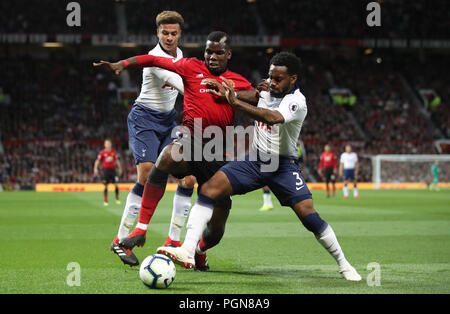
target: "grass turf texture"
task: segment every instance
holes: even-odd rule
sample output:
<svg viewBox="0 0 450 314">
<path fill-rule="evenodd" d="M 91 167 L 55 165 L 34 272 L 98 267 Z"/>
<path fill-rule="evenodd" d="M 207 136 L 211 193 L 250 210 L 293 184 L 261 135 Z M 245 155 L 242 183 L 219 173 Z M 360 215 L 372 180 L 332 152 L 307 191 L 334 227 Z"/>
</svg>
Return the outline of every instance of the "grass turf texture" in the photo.
<svg viewBox="0 0 450 314">
<path fill-rule="evenodd" d="M 224 293 L 402 293 L 450 293 L 450 190 L 435 192 L 425 190 L 393 190 L 373 191 L 360 191 L 361 199 L 343 199 L 340 192 L 336 198 L 326 199 L 324 191 L 313 191 L 315 206 L 322 218 L 331 224 L 347 257 L 364 278 L 361 282 L 347 282 L 341 278 L 334 260 L 317 242 L 311 233 L 304 228 L 289 208 L 281 207 L 275 199 L 275 209 L 269 212 L 258 212 L 262 202 L 261 190 L 233 198 L 233 207 L 222 242 L 208 253 L 211 272 L 200 273 L 179 268 L 174 282 L 168 290 L 151 290 L 144 286 L 138 278 L 138 267 L 131 268 L 122 264 L 109 248 L 119 224 L 126 193 L 121 193 L 122 205 L 116 205 L 112 199 L 108 207 L 103 207 L 102 192 L 43 193 L 29 192 L 0 192 L 0 236 L 2 240 L 2 251 L 0 261 L 0 293 L 181 293 L 185 294 Z M 155 214 L 150 225 L 147 242 L 144 248 L 137 248 L 133 251 L 141 261 L 163 243 L 167 235 L 172 207 L 173 192 L 167 192 Z M 78 262 L 81 268 L 81 285 L 71 287 L 66 284 L 66 278 L 72 271 L 65 268 L 71 262 Z M 366 268 L 371 261 L 381 265 L 381 286 L 368 286 L 366 278 L 372 272 Z"/>
</svg>

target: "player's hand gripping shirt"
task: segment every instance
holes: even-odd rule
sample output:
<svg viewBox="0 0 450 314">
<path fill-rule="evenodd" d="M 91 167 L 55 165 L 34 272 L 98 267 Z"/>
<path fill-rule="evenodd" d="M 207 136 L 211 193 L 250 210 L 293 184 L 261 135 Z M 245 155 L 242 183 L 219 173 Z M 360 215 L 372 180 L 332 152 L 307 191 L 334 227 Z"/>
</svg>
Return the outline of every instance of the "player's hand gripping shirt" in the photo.
<svg viewBox="0 0 450 314">
<path fill-rule="evenodd" d="M 297 87 L 295 90 L 281 98 L 272 97 L 269 92 L 263 90 L 260 94 L 260 98 L 258 103 L 258 107 L 273 110 L 279 111 L 284 118 L 284 123 L 272 125 L 267 125 L 259 121 L 255 121 L 255 128 L 252 148 L 268 154 L 275 154 L 283 156 L 291 156 L 297 158 L 298 154 L 297 149 L 297 143 L 304 120 L 307 114 L 307 107 L 305 97 Z"/>
<path fill-rule="evenodd" d="M 194 118 L 202 118 L 202 130 L 208 126 L 213 125 L 220 127 L 225 132 L 226 126 L 233 125 L 234 121 L 235 108 L 228 104 L 227 100 L 221 100 L 207 92 L 207 87 L 205 83 L 205 78 L 210 78 L 215 79 L 221 82 L 220 78 L 211 74 L 204 62 L 194 58 L 171 59 L 147 55 L 137 56 L 139 66 L 157 66 L 174 72 L 178 74 L 182 77 L 184 86 L 183 125 L 188 127 L 192 132 L 194 129 Z M 253 89 L 251 85 L 245 78 L 238 74 L 228 70 L 220 75 L 233 82 L 235 91 Z"/>
<path fill-rule="evenodd" d="M 175 73 L 159 67 L 145 67 L 143 70 L 142 85 L 140 94 L 136 101 L 148 108 L 161 112 L 170 112 L 174 107 L 178 92 L 183 94 L 184 90 L 183 82 L 180 76 Z M 177 57 L 175 58 L 162 49 L 160 43 L 149 52 L 149 55 L 164 57 L 176 60 L 182 59 L 183 55 L 181 50 L 177 47 Z"/>
</svg>

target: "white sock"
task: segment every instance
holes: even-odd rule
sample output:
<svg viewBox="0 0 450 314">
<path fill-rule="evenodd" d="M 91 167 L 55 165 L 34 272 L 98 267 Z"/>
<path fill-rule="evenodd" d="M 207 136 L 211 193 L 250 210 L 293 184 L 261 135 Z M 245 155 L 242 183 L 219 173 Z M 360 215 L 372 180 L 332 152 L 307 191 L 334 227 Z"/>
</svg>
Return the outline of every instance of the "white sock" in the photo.
<svg viewBox="0 0 450 314">
<path fill-rule="evenodd" d="M 263 193 L 263 196 L 264 206 L 273 206 L 272 203 L 271 197 L 271 193 Z"/>
<path fill-rule="evenodd" d="M 172 216 L 170 224 L 169 233 L 169 237 L 174 241 L 180 241 L 181 232 L 183 228 L 191 206 L 191 196 L 187 196 L 176 192 L 173 201 L 173 205 Z"/>
<path fill-rule="evenodd" d="M 343 186 L 343 191 L 344 197 L 347 197 L 348 195 L 348 186 Z"/>
<path fill-rule="evenodd" d="M 354 197 L 357 197 L 358 195 L 358 188 L 356 187 L 354 187 L 353 192 Z"/>
<path fill-rule="evenodd" d="M 203 204 L 197 203 L 192 207 L 186 227 L 186 236 L 182 246 L 188 250 L 192 255 L 194 255 L 197 244 L 200 239 L 205 228 L 212 216 L 213 208 Z"/>
<path fill-rule="evenodd" d="M 120 241 L 128 237 L 138 215 L 139 214 L 142 198 L 132 192 L 130 192 L 127 197 L 125 206 L 117 235 Z"/>
<path fill-rule="evenodd" d="M 321 245 L 333 256 L 339 266 L 343 266 L 348 263 L 341 248 L 334 232 L 330 225 L 328 225 L 324 231 L 318 235 L 316 235 L 316 238 Z"/>
</svg>

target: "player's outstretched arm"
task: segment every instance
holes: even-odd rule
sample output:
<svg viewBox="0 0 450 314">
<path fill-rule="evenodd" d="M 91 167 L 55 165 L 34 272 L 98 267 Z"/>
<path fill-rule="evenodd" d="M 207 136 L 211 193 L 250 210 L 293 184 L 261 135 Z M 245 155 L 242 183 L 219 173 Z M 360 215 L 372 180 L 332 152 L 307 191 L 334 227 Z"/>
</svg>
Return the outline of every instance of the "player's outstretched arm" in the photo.
<svg viewBox="0 0 450 314">
<path fill-rule="evenodd" d="M 149 67 L 154 66 L 166 69 L 170 71 L 175 72 L 181 75 L 182 73 L 182 68 L 180 60 L 185 60 L 182 58 L 176 62 L 172 61 L 175 59 L 165 57 L 161 57 L 150 55 L 139 55 L 122 60 L 113 63 L 106 61 L 101 61 L 97 63 L 93 63 L 93 67 L 98 67 L 105 66 L 114 71 L 116 75 L 119 75 L 125 68 L 134 66 Z"/>
<path fill-rule="evenodd" d="M 101 60 L 101 61 L 97 63 L 95 61 L 93 64 L 94 67 L 98 67 L 105 66 L 111 70 L 117 75 L 118 75 L 128 66 L 133 65 L 137 65 L 138 63 L 137 59 L 136 57 L 132 57 L 125 60 L 123 60 L 113 63 L 106 61 Z"/>
<path fill-rule="evenodd" d="M 223 85 L 225 89 L 225 95 L 229 103 L 233 106 L 242 111 L 251 117 L 256 120 L 264 123 L 268 125 L 271 125 L 280 123 L 284 123 L 285 120 L 281 113 L 275 110 L 270 110 L 263 108 L 256 107 L 246 102 L 239 99 L 236 94 L 230 81 L 223 77 L 219 77 L 223 80 L 222 86 Z"/>
</svg>

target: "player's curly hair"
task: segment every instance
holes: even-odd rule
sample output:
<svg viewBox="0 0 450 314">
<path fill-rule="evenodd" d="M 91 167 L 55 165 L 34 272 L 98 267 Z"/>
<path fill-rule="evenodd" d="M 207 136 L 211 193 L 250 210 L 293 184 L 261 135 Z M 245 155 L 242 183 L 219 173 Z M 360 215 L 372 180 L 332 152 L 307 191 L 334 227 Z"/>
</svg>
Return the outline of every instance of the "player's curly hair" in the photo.
<svg viewBox="0 0 450 314">
<path fill-rule="evenodd" d="M 279 66 L 286 66 L 289 74 L 292 75 L 297 74 L 298 77 L 300 77 L 300 73 L 302 62 L 301 64 L 301 59 L 294 54 L 290 52 L 281 52 L 273 56 L 270 62 L 270 65 Z"/>
<path fill-rule="evenodd" d="M 184 24 L 184 20 L 180 13 L 179 13 L 175 11 L 162 11 L 157 15 L 156 20 L 156 24 L 157 28 L 162 24 L 179 24 L 181 28 Z"/>
</svg>

